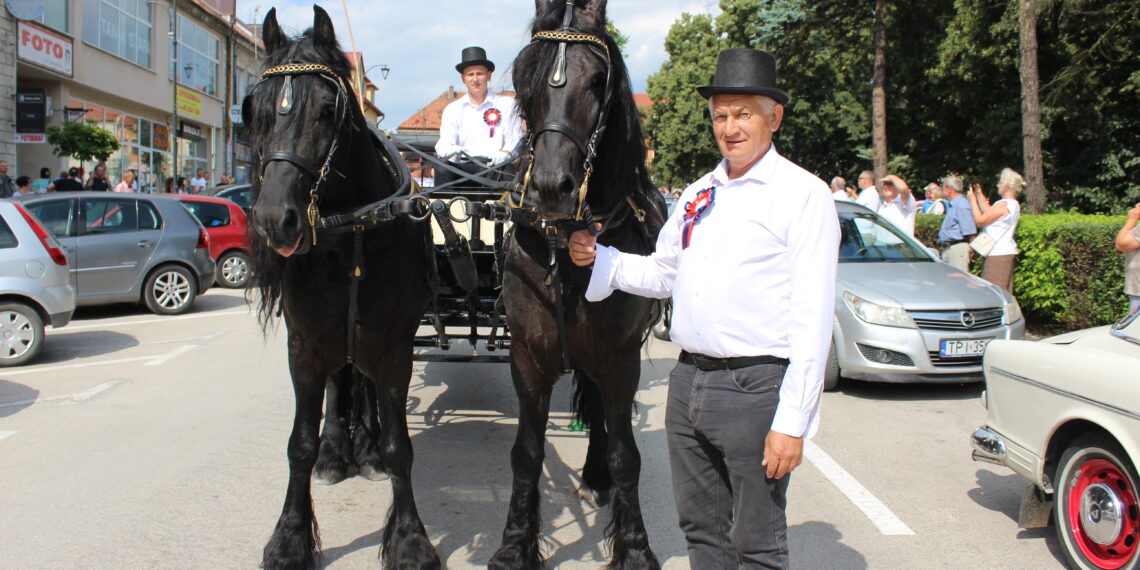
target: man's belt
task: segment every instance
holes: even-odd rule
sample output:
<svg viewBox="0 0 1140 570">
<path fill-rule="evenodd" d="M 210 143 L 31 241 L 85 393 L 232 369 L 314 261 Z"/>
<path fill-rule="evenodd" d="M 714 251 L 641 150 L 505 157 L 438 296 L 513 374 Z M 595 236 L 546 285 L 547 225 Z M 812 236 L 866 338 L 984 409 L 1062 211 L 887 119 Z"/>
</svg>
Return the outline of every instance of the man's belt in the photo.
<svg viewBox="0 0 1140 570">
<path fill-rule="evenodd" d="M 731 357 L 719 358 L 682 351 L 679 358 L 680 362 L 693 365 L 702 371 L 733 370 L 745 367 L 763 364 L 776 364 L 789 365 L 789 359 L 768 355 L 759 356 Z"/>
</svg>

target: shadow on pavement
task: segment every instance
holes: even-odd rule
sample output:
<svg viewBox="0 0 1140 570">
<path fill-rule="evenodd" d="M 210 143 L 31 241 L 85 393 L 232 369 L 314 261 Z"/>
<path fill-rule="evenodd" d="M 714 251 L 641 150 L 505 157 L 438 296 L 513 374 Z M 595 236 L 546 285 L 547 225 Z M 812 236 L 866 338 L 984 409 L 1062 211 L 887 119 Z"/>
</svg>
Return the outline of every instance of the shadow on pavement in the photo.
<svg viewBox="0 0 1140 570">
<path fill-rule="evenodd" d="M 87 331 L 67 332 L 66 328 L 50 332 L 44 350 L 34 364 L 41 365 L 65 362 L 71 360 L 114 353 L 131 347 L 138 346 L 139 342 L 134 336 L 112 331 Z"/>
<path fill-rule="evenodd" d="M 809 521 L 788 528 L 791 563 L 792 568 L 826 568 L 831 570 L 864 569 L 868 567 L 866 559 L 861 553 L 842 543 L 843 536 L 832 524 L 818 521 Z"/>
<path fill-rule="evenodd" d="M 969 498 L 979 505 L 990 510 L 1002 513 L 1014 522 L 1018 521 L 1021 497 L 1027 486 L 1033 484 L 1017 474 L 999 475 L 984 469 L 976 471 L 977 487 L 966 492 Z M 1044 539 L 1049 552 L 1061 566 L 1065 565 L 1065 558 L 1051 517 L 1050 526 L 1042 528 L 1019 528 L 1016 536 L 1018 540 Z"/>
<path fill-rule="evenodd" d="M 984 382 L 939 384 L 935 383 L 901 384 L 858 381 L 844 378 L 840 382 L 838 391 L 847 396 L 870 400 L 910 401 L 943 400 L 966 400 L 978 398 L 985 387 Z"/>
<path fill-rule="evenodd" d="M 151 313 L 144 304 L 121 303 L 78 307 L 73 315 L 73 322 L 77 322 L 100 319 L 134 316 L 151 316 L 157 318 L 163 318 L 168 316 Z M 205 294 L 197 297 L 189 311 L 183 314 L 198 314 L 231 309 L 248 306 L 242 294 L 244 291 L 226 289 L 216 293 L 211 290 Z"/>
<path fill-rule="evenodd" d="M 0 418 L 11 416 L 34 404 L 40 393 L 38 390 L 22 384 L 5 380 L 0 380 Z"/>
</svg>

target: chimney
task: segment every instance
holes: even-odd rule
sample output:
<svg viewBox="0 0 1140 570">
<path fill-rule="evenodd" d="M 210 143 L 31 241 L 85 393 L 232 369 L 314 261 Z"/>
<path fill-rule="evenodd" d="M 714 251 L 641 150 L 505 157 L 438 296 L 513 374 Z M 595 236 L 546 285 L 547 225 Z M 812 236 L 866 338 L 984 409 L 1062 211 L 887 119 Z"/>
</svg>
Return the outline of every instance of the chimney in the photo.
<svg viewBox="0 0 1140 570">
<path fill-rule="evenodd" d="M 449 102 L 453 101 L 457 98 L 454 86 L 453 85 L 449 85 L 448 96 L 447 94 L 447 99 Z"/>
</svg>

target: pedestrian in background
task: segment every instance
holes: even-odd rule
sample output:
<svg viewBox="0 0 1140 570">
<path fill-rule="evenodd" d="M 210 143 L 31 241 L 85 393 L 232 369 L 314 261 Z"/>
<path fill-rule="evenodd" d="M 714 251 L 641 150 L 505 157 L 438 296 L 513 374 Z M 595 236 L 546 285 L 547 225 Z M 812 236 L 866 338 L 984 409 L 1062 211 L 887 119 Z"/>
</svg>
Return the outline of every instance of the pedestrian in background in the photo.
<svg viewBox="0 0 1140 570">
<path fill-rule="evenodd" d="M 130 170 L 126 170 L 123 174 L 121 181 L 114 187 L 113 191 L 119 193 L 126 193 L 134 191 L 133 184 L 135 177 L 134 172 Z"/>
<path fill-rule="evenodd" d="M 834 202 L 828 195 L 826 183 L 778 153 L 772 139 L 781 122 L 789 95 L 775 87 L 776 65 L 772 54 L 754 49 L 730 49 L 720 52 L 712 85 L 697 89 L 709 102 L 714 136 L 723 160 L 711 171 L 685 189 L 680 203 L 662 228 L 652 255 L 643 257 L 602 245 L 584 229 L 570 236 L 569 256 L 577 266 L 594 265 L 585 299 L 597 303 L 618 289 L 643 296 L 673 299 L 672 340 L 683 349 L 669 377 L 669 399 L 665 420 L 676 506 L 693 570 L 789 567 L 786 516 L 788 476 L 801 462 L 804 444 L 817 430 L 824 370 L 831 341 L 840 230 Z"/>
<path fill-rule="evenodd" d="M 1021 175 L 1009 168 L 1004 168 L 1000 175 L 998 185 L 1000 200 L 991 205 L 983 190 L 979 187 L 972 187 L 968 196 L 974 221 L 978 228 L 995 240 L 995 245 L 985 260 L 981 277 L 1012 292 L 1012 280 L 1015 258 L 1018 251 L 1014 237 L 1020 216 L 1020 205 L 1017 199 L 1025 184 Z"/>
<path fill-rule="evenodd" d="M 106 172 L 107 167 L 105 163 L 100 163 L 95 166 L 92 174 L 84 185 L 84 190 L 93 191 L 107 191 L 111 190 L 111 185 L 110 181 L 107 177 Z"/>
<path fill-rule="evenodd" d="M 836 176 L 831 180 L 830 187 L 833 199 L 837 201 L 849 201 L 850 199 L 847 190 L 846 182 L 842 177 Z"/>
<path fill-rule="evenodd" d="M 924 188 L 926 199 L 923 203 L 920 212 L 926 214 L 945 215 L 948 203 L 945 199 L 942 187 L 937 183 L 930 183 Z"/>
<path fill-rule="evenodd" d="M 878 213 L 909 236 L 913 237 L 917 210 L 917 204 L 909 187 L 905 181 L 896 175 L 891 174 L 881 179 L 879 184 L 882 188 L 882 199 L 879 206 Z"/>
<path fill-rule="evenodd" d="M 50 168 L 44 167 L 40 171 L 40 177 L 31 183 L 32 190 L 37 193 L 43 193 L 54 190 L 52 183 L 51 175 L 52 173 Z"/>
<path fill-rule="evenodd" d="M 968 243 L 976 235 L 977 230 L 973 217 L 969 201 L 963 196 L 963 183 L 961 177 L 954 175 L 949 175 L 943 179 L 942 186 L 949 200 L 947 212 L 943 220 L 938 236 L 938 241 L 944 248 L 942 252 L 942 260 L 964 272 L 969 272 L 972 251 Z"/>
<path fill-rule="evenodd" d="M 1137 227 L 1137 223 L 1140 218 L 1140 202 L 1128 211 L 1126 222 L 1118 233 L 1115 242 L 1116 249 L 1124 253 L 1125 275 L 1124 289 L 1129 298 L 1129 314 L 1135 312 L 1140 306 L 1140 227 Z"/>
<path fill-rule="evenodd" d="M 859 188 L 858 196 L 855 201 L 860 204 L 874 211 L 878 209 L 881 198 L 877 189 L 874 183 L 874 173 L 868 169 L 858 175 L 857 184 Z"/>
<path fill-rule="evenodd" d="M 28 195 L 33 193 L 30 176 L 19 176 L 15 181 L 16 190 L 13 195 L 15 196 Z"/>
<path fill-rule="evenodd" d="M 7 198 L 13 196 L 15 193 L 16 188 L 12 180 L 8 175 L 9 165 L 7 161 L 0 160 L 0 198 Z"/>
<path fill-rule="evenodd" d="M 196 172 L 196 176 L 190 180 L 190 193 L 199 194 L 205 190 L 208 184 L 208 178 L 204 168 L 198 168 Z"/>
<path fill-rule="evenodd" d="M 175 177 L 168 177 L 165 179 L 164 190 L 165 193 L 173 193 L 176 191 L 175 186 Z"/>
<path fill-rule="evenodd" d="M 84 190 L 82 182 L 78 179 L 79 175 L 79 169 L 75 167 L 71 167 L 52 183 L 56 191 L 62 192 L 65 191 L 80 191 Z"/>
<path fill-rule="evenodd" d="M 185 177 L 179 176 L 177 179 L 176 189 L 176 193 L 181 194 L 189 194 L 188 182 Z"/>
</svg>

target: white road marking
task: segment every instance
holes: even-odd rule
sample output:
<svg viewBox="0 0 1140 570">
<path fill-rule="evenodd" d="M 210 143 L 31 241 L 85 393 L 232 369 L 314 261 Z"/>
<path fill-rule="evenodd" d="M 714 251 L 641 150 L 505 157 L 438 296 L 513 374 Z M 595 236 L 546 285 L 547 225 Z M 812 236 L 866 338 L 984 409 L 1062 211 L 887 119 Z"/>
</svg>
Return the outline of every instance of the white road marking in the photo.
<svg viewBox="0 0 1140 570">
<path fill-rule="evenodd" d="M 885 535 L 914 535 L 914 531 L 904 523 L 884 504 L 871 493 L 824 451 L 812 442 L 808 441 L 804 447 L 804 456 L 879 528 L 880 532 Z"/>
<path fill-rule="evenodd" d="M 11 431 L 0 431 L 0 440 L 2 440 L 10 436 L 15 434 L 17 432 Z"/>
<path fill-rule="evenodd" d="M 164 317 L 131 321 L 123 321 L 119 322 L 109 321 L 96 324 L 84 325 L 69 325 L 59 330 L 61 334 L 74 330 L 99 329 L 106 329 L 121 326 L 169 322 L 173 321 L 236 315 L 248 315 L 253 313 L 249 310 L 235 310 L 231 311 L 213 312 L 207 313 Z"/>
<path fill-rule="evenodd" d="M 197 345 L 184 345 L 165 355 L 162 355 L 145 364 L 147 366 L 157 366 L 165 363 L 174 358 L 190 351 L 197 347 Z"/>
<path fill-rule="evenodd" d="M 61 405 L 73 405 L 77 403 L 85 401 L 123 382 L 124 381 L 111 381 L 103 383 L 83 392 L 72 394 L 67 394 L 43 398 L 39 398 L 10 402 L 0 402 L 0 408 L 30 405 L 43 402 L 56 401 L 60 401 Z M 7 432 L 10 436 L 12 432 Z M 2 431 L 0 434 L 7 433 Z"/>
</svg>

